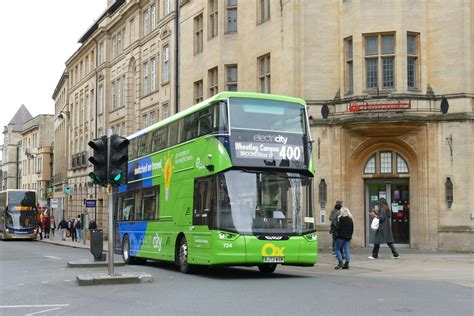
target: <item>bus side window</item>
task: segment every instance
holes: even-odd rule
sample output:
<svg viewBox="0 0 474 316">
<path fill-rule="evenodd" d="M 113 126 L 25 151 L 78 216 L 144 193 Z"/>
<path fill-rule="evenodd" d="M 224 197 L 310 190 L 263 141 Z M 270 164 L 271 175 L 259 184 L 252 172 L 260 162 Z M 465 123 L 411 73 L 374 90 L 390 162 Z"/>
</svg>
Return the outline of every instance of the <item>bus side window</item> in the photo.
<svg viewBox="0 0 474 316">
<path fill-rule="evenodd" d="M 159 197 L 159 186 L 154 186 L 154 187 L 147 189 L 145 189 L 143 193 L 142 206 L 143 219 L 146 220 L 155 220 L 159 217 L 157 217 L 159 201 L 157 197 Z"/>
<path fill-rule="evenodd" d="M 225 101 L 220 101 L 218 105 L 215 106 L 215 111 L 214 120 L 216 121 L 214 125 L 216 126 L 215 130 L 222 133 L 227 133 L 228 131 L 227 102 Z"/>
<path fill-rule="evenodd" d="M 197 113 L 192 113 L 194 114 L 189 115 L 184 118 L 183 126 L 182 141 L 185 142 L 193 139 L 197 136 L 198 124 L 198 117 Z"/>
<path fill-rule="evenodd" d="M 129 160 L 135 159 L 137 156 L 137 146 L 138 148 L 137 142 L 138 144 L 138 139 L 136 138 L 131 140 L 128 151 L 129 155 Z"/>
<path fill-rule="evenodd" d="M 149 134 L 145 134 L 139 137 L 139 145 L 138 156 L 142 156 L 146 155 L 150 153 L 150 149 Z"/>
<path fill-rule="evenodd" d="M 179 139 L 179 122 L 181 121 L 176 121 L 168 125 L 169 129 L 168 133 L 169 138 L 168 145 L 169 147 L 173 146 L 177 144 Z"/>
<path fill-rule="evenodd" d="M 166 148 L 167 144 L 168 128 L 169 127 L 165 126 L 153 132 L 153 152 L 161 150 L 165 148 Z"/>
<path fill-rule="evenodd" d="M 121 216 L 120 220 L 127 221 L 136 219 L 135 218 L 135 192 L 133 191 L 128 191 L 130 192 L 125 192 L 120 195 L 119 200 L 120 209 L 119 210 L 119 214 L 121 214 Z"/>
<path fill-rule="evenodd" d="M 212 129 L 212 124 L 213 120 L 212 115 L 212 108 L 208 108 L 203 110 L 202 109 L 199 113 L 198 132 L 199 137 L 200 136 L 205 135 L 211 133 Z"/>
</svg>

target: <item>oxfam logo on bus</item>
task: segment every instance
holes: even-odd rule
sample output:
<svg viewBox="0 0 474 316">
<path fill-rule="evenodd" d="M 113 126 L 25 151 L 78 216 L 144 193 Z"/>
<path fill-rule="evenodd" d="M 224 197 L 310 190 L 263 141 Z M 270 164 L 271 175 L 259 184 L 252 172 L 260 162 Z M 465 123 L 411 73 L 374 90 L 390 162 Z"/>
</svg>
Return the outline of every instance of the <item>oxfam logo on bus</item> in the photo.
<svg viewBox="0 0 474 316">
<path fill-rule="evenodd" d="M 254 140 L 260 142 L 275 143 L 279 143 L 286 144 L 288 140 L 288 137 L 285 137 L 281 135 L 275 136 L 271 135 L 257 134 L 255 135 L 254 136 Z"/>
</svg>

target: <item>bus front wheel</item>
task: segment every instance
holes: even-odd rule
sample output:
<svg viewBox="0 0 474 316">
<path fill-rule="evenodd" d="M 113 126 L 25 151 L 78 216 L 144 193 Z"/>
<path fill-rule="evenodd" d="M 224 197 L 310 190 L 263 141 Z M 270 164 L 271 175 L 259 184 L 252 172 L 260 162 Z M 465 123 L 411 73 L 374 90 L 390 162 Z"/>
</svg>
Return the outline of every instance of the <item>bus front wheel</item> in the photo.
<svg viewBox="0 0 474 316">
<path fill-rule="evenodd" d="M 275 264 L 260 264 L 262 265 L 258 265 L 258 269 L 259 269 L 261 273 L 266 274 L 270 274 L 274 272 L 276 268 L 277 265 Z"/>
<path fill-rule="evenodd" d="M 180 241 L 178 252 L 178 265 L 181 272 L 186 274 L 191 273 L 191 266 L 188 262 L 188 247 L 187 242 L 185 237 L 182 237 Z"/>
</svg>

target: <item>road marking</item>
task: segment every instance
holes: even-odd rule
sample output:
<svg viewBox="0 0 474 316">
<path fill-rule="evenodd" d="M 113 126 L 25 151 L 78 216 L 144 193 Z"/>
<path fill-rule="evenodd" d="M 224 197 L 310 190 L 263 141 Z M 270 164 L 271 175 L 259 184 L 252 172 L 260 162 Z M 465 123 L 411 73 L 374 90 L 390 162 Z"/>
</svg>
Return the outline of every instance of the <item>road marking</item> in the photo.
<svg viewBox="0 0 474 316">
<path fill-rule="evenodd" d="M 41 284 L 48 284 L 48 281 L 42 281 Z"/>
<path fill-rule="evenodd" d="M 56 310 L 61 309 L 61 307 L 57 307 L 55 308 L 54 308 L 46 310 L 40 311 L 33 313 L 25 314 L 25 316 L 28 316 L 38 314 L 44 313 Z"/>
<path fill-rule="evenodd" d="M 62 258 L 54 256 L 44 256 L 45 258 L 54 259 L 62 259 Z"/>
<path fill-rule="evenodd" d="M 0 304 L 0 309 L 5 308 L 27 308 L 46 307 L 66 307 L 70 305 L 68 304 L 45 304 L 43 305 L 7 305 L 1 306 Z"/>
</svg>

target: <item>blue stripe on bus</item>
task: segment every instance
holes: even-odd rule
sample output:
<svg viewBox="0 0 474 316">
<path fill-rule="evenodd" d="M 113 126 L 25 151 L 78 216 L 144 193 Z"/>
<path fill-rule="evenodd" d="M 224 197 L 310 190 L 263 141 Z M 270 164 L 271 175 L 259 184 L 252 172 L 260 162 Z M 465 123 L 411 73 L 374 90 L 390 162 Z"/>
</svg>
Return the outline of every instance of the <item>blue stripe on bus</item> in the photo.
<svg viewBox="0 0 474 316">
<path fill-rule="evenodd" d="M 126 222 L 124 223 L 119 223 L 120 240 L 124 240 L 123 239 L 126 233 L 127 234 L 130 242 L 130 256 L 136 256 L 140 250 L 144 241 L 145 236 L 147 227 L 147 222 Z"/>
</svg>

